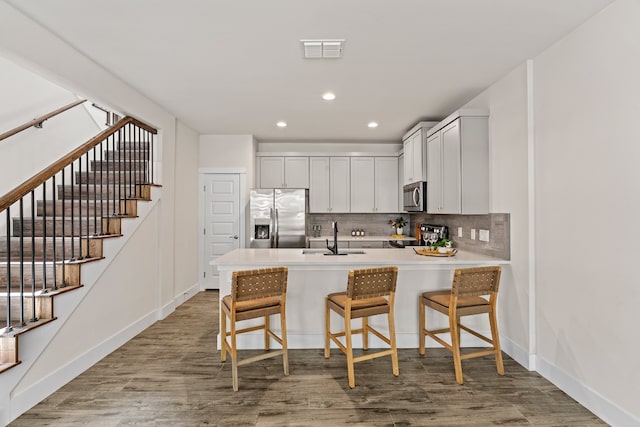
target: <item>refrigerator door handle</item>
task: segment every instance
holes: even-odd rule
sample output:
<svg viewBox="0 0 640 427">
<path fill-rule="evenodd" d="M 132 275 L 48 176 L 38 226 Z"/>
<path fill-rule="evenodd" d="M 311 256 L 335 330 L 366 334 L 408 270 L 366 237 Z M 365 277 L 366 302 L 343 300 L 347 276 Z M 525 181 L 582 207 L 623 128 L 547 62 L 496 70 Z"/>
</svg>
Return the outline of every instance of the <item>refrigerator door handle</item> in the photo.
<svg viewBox="0 0 640 427">
<path fill-rule="evenodd" d="M 275 212 L 275 247 L 278 248 L 279 246 L 279 219 L 278 210 L 276 207 Z"/>
<path fill-rule="evenodd" d="M 274 243 L 275 225 L 273 208 L 270 208 L 270 224 L 269 222 L 270 229 L 270 233 L 269 237 L 270 241 L 269 247 L 272 248 L 274 247 Z"/>
</svg>

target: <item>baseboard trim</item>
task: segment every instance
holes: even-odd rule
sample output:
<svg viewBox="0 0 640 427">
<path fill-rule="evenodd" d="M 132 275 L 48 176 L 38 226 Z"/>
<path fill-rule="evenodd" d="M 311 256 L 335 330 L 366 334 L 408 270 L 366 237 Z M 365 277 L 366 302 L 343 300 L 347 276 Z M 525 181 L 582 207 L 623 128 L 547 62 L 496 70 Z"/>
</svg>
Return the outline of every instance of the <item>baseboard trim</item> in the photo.
<svg viewBox="0 0 640 427">
<path fill-rule="evenodd" d="M 508 355 L 519 364 L 529 371 L 533 371 L 535 364 L 532 364 L 532 361 L 530 355 L 527 350 L 522 347 L 509 339 L 505 338 L 501 336 L 500 338 L 502 351 Z"/>
<path fill-rule="evenodd" d="M 14 420 L 92 366 L 156 322 L 158 313 L 154 310 L 140 319 L 78 357 L 70 361 L 20 393 L 11 397 L 11 406 L 10 421 Z"/>
<path fill-rule="evenodd" d="M 623 427 L 629 426 L 630 427 L 640 425 L 640 418 L 636 417 L 607 399 L 577 379 L 557 367 L 553 365 L 543 358 L 538 356 L 535 358 L 536 370 L 537 372 L 607 423 L 611 425 Z"/>
<path fill-rule="evenodd" d="M 175 311 L 175 309 L 194 296 L 200 291 L 200 285 L 197 283 L 184 291 L 180 295 L 175 296 L 173 300 L 161 307 L 159 311 L 159 316 L 158 320 L 162 320 Z"/>
</svg>

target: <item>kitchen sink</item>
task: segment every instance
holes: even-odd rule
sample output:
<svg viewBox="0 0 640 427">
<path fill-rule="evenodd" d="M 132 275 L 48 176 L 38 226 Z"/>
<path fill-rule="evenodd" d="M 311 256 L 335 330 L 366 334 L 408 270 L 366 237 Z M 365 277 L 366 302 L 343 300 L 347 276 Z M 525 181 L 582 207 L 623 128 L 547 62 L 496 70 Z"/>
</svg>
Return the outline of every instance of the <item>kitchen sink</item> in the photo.
<svg viewBox="0 0 640 427">
<path fill-rule="evenodd" d="M 366 254 L 366 252 L 362 250 L 348 250 L 350 249 L 339 250 L 339 254 L 334 254 L 330 251 L 326 249 L 303 249 L 302 254 L 305 255 L 326 255 L 331 256 L 338 255 L 361 254 Z"/>
</svg>

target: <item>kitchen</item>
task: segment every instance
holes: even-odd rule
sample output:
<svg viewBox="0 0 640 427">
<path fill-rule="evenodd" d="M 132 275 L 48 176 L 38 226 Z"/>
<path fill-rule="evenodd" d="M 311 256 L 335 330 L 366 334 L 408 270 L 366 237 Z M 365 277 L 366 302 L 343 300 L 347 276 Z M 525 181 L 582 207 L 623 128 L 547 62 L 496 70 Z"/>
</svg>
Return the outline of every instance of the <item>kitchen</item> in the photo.
<svg viewBox="0 0 640 427">
<path fill-rule="evenodd" d="M 548 41 L 548 46 L 506 71 L 459 102 L 447 103 L 438 117 L 404 117 L 404 132 L 420 120 L 438 119 L 460 108 L 485 108 L 490 110 L 489 212 L 508 213 L 510 219 L 496 219 L 494 224 L 509 230 L 510 273 L 504 275 L 501 287 L 500 318 L 505 350 L 524 367 L 539 372 L 595 412 L 608 413 L 612 424 L 631 425 L 638 420 L 637 395 L 638 371 L 621 367 L 634 366 L 633 355 L 639 351 L 635 331 L 638 296 L 631 266 L 636 259 L 635 237 L 638 233 L 637 168 L 637 96 L 638 90 L 637 1 L 623 0 L 613 2 L 599 14 L 584 16 L 584 24 Z M 158 110 L 158 106 L 147 104 L 135 93 L 129 105 L 146 107 L 145 113 L 165 128 L 166 208 L 159 217 L 162 247 L 173 254 L 162 255 L 158 270 L 163 282 L 158 298 L 163 307 L 172 305 L 201 281 L 202 271 L 198 266 L 200 227 L 195 226 L 202 211 L 198 203 L 201 191 L 197 173 L 228 171 L 245 176 L 244 197 L 248 201 L 250 189 L 257 183 L 256 164 L 259 152 L 298 153 L 305 147 L 305 155 L 322 152 L 399 153 L 399 140 L 393 148 L 375 141 L 356 145 L 350 137 L 340 144 L 324 141 L 303 141 L 299 134 L 287 139 L 283 131 L 263 140 L 243 131 L 197 132 L 172 115 Z M 604 220 L 616 229 L 616 251 L 594 250 L 593 228 Z M 464 242 L 466 229 L 489 230 L 490 242 L 500 238 L 490 217 L 477 225 L 471 217 L 448 226 L 455 238 L 459 226 L 463 227 L 463 240 L 456 243 L 483 245 L 480 240 Z M 346 230 L 362 227 L 368 235 L 378 232 L 369 225 L 340 219 Z M 397 217 L 397 212 L 374 220 L 387 234 L 392 231 L 385 221 Z M 262 116 L 269 106 L 258 112 L 237 108 L 240 123 L 247 116 Z M 444 224 L 418 214 L 410 214 L 411 222 Z M 332 126 L 314 118 L 300 127 Z M 316 220 L 328 235 L 330 215 Z M 355 111 L 353 115 L 340 111 L 338 118 L 349 116 L 359 123 L 364 119 Z M 464 21 L 469 27 L 480 20 L 472 13 Z M 110 100 L 108 85 L 94 90 Z M 370 139 L 370 130 L 362 128 L 360 140 Z M 57 60 L 48 65 L 60 70 L 65 62 Z M 468 67 L 464 74 L 474 74 L 482 70 Z M 538 28 L 548 28 L 553 22 L 542 22 Z M 77 71 L 68 71 L 67 77 L 77 77 Z M 605 339 L 613 342 L 605 351 Z M 235 70 L 242 75 L 249 67 Z M 225 122 L 208 116 L 210 122 Z M 487 27 L 477 33 L 491 33 Z M 463 220 L 451 214 L 452 221 Z M 285 132 L 295 128 L 291 122 Z M 399 62 L 396 56 L 387 62 Z"/>
</svg>

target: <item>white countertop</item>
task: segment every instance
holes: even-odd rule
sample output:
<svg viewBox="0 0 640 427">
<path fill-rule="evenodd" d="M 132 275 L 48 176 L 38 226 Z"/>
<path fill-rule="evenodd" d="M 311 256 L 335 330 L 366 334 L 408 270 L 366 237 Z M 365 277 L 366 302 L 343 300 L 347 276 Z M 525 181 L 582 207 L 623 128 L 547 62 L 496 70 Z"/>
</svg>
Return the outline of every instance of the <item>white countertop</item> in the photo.
<svg viewBox="0 0 640 427">
<path fill-rule="evenodd" d="M 417 239 L 414 237 L 405 235 L 404 237 L 400 238 L 394 237 L 391 235 L 373 235 L 357 236 L 353 236 L 349 235 L 338 235 L 338 241 L 387 241 L 391 240 L 398 241 L 414 241 Z M 323 242 L 327 239 L 331 242 L 333 242 L 333 236 L 327 236 L 323 236 L 317 237 L 308 236 L 310 242 Z"/>
<path fill-rule="evenodd" d="M 327 266 L 376 266 L 387 265 L 410 266 L 421 268 L 431 268 L 439 266 L 471 265 L 510 264 L 510 261 L 466 251 L 458 251 L 455 256 L 447 257 L 418 256 L 413 249 L 419 247 L 408 247 L 406 248 L 384 248 L 362 249 L 366 254 L 353 254 L 333 256 L 327 256 L 320 253 L 310 254 L 303 254 L 303 248 L 269 249 L 236 249 L 220 257 L 210 261 L 210 265 L 217 265 L 222 271 L 237 266 L 254 267 L 283 265 L 290 266 L 303 266 L 313 268 Z M 339 252 L 347 252 L 353 251 L 357 249 L 344 249 Z"/>
<path fill-rule="evenodd" d="M 366 254 L 350 254 L 343 256 L 326 256 L 319 253 L 303 255 L 303 249 L 237 249 L 209 262 L 219 270 L 219 298 L 231 293 L 232 273 L 236 271 L 275 266 L 288 266 L 286 317 L 288 325 L 287 336 L 289 348 L 309 348 L 322 349 L 324 345 L 325 298 L 328 293 L 346 291 L 349 270 L 392 265 L 398 266 L 397 288 L 395 302 L 396 339 L 400 348 L 417 348 L 419 339 L 419 328 L 418 297 L 422 292 L 440 289 L 450 289 L 454 270 L 458 268 L 486 265 L 501 265 L 508 267 L 509 261 L 463 251 L 451 257 L 434 257 L 417 255 L 411 247 L 402 249 L 388 248 L 362 249 Z M 238 337 L 238 348 L 256 349 L 263 348 L 265 334 L 261 331 L 252 331 Z M 482 346 L 483 342 L 468 334 L 463 334 L 461 343 L 464 348 Z M 385 319 L 381 316 L 371 318 L 371 324 L 383 331 L 389 330 Z M 469 325 L 483 332 L 489 327 L 483 319 L 471 319 Z M 368 345 L 373 348 L 384 348 L 385 344 L 372 334 Z M 447 324 L 445 316 L 430 320 L 432 326 L 446 328 Z M 354 346 L 361 346 L 356 335 Z"/>
</svg>

